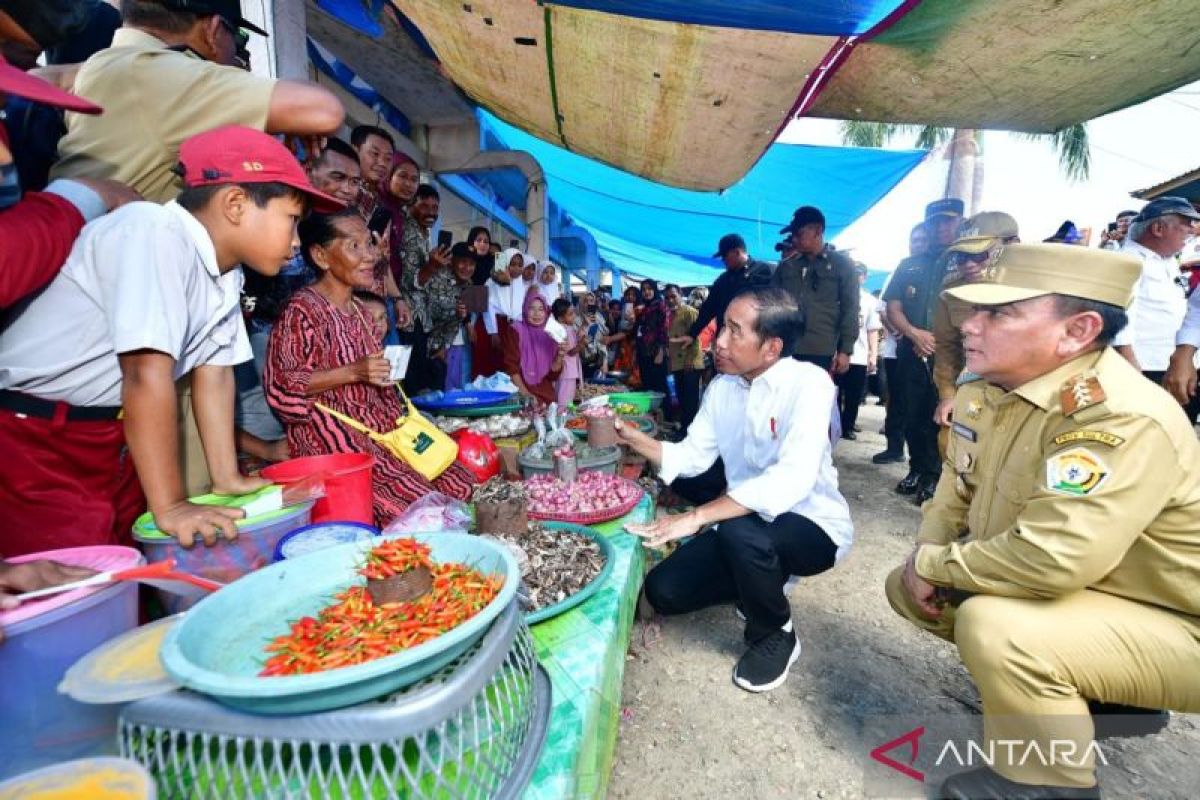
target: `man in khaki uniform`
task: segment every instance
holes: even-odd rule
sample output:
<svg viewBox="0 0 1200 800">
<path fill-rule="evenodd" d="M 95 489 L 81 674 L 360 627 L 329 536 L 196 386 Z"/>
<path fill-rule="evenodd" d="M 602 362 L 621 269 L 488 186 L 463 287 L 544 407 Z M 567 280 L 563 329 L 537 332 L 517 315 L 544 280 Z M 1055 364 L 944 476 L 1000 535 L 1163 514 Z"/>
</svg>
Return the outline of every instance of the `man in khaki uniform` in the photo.
<svg viewBox="0 0 1200 800">
<path fill-rule="evenodd" d="M 1086 701 L 1200 713 L 1200 444 L 1177 402 L 1146 379 L 1108 345 L 1122 326 L 1141 264 L 1125 255 L 1062 245 L 1005 246 L 977 282 L 950 289 L 948 294 L 976 309 L 962 325 L 967 369 L 980 378 L 959 386 L 945 467 L 907 563 L 887 577 L 887 597 L 897 612 L 920 627 L 954 642 L 981 693 L 988 744 L 1012 740 L 1035 742 L 1043 753 L 1073 743 L 1076 758 L 1005 760 L 1002 745 L 995 765 L 949 777 L 939 797 L 1095 798 L 1093 724 Z"/>
<path fill-rule="evenodd" d="M 945 429 L 949 427 L 954 398 L 965 363 L 960 327 L 972 310 L 969 305 L 943 294 L 934 307 L 932 326 L 935 341 L 933 379 L 939 398 L 934 417 L 943 430 L 939 440 L 943 457 L 945 453 Z M 981 212 L 963 221 L 956 240 L 948 248 L 949 269 L 942 286 L 947 289 L 977 280 L 988 262 L 1000 246 L 1019 242 L 1018 224 L 1013 217 L 1003 212 Z"/>
</svg>

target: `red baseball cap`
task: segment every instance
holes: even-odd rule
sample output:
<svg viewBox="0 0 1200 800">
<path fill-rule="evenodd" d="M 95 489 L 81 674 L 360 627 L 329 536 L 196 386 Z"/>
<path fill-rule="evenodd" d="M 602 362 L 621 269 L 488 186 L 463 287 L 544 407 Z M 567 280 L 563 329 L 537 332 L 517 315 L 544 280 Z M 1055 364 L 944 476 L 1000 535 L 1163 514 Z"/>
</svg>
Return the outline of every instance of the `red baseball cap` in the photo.
<svg viewBox="0 0 1200 800">
<path fill-rule="evenodd" d="M 0 54 L 0 94 L 10 94 L 40 103 L 85 114 L 102 114 L 102 108 L 76 95 L 67 92 L 40 78 L 9 65 Z"/>
<path fill-rule="evenodd" d="M 240 125 L 227 125 L 187 138 L 180 147 L 179 159 L 185 185 L 191 188 L 211 185 L 265 183 L 280 183 L 294 188 L 311 197 L 313 210 L 322 213 L 330 213 L 343 209 L 346 205 L 313 187 L 296 157 L 277 138 L 258 130 Z"/>
</svg>

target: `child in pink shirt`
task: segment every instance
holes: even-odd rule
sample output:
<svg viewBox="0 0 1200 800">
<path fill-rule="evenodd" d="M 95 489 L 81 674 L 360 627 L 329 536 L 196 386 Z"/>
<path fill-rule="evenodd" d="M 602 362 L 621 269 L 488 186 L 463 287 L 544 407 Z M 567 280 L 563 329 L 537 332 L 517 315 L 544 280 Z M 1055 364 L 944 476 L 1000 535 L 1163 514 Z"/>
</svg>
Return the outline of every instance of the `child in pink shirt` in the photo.
<svg viewBox="0 0 1200 800">
<path fill-rule="evenodd" d="M 569 300 L 560 298 L 553 301 L 551 312 L 554 319 L 565 329 L 567 350 L 563 362 L 563 367 L 556 384 L 558 406 L 562 408 L 574 401 L 579 383 L 582 377 L 582 369 L 579 355 L 580 347 L 578 341 L 575 310 Z"/>
</svg>

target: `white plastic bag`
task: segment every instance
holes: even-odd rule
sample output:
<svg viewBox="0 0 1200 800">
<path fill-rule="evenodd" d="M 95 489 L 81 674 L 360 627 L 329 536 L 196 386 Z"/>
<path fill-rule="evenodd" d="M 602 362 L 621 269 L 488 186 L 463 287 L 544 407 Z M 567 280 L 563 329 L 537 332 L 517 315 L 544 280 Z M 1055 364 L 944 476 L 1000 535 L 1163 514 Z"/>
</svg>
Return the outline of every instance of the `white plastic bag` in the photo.
<svg viewBox="0 0 1200 800">
<path fill-rule="evenodd" d="M 394 518 L 381 532 L 385 535 L 407 535 L 415 533 L 444 532 L 466 532 L 470 526 L 471 516 L 468 505 L 438 492 L 432 492 L 413 503 L 400 515 Z"/>
</svg>

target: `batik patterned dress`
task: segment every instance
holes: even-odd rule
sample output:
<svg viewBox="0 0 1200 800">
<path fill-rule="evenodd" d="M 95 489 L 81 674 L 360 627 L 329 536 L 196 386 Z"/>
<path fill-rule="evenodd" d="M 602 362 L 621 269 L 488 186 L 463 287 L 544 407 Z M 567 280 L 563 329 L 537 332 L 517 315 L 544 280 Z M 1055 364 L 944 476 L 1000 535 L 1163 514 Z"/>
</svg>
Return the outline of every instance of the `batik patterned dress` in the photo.
<svg viewBox="0 0 1200 800">
<path fill-rule="evenodd" d="M 268 402 L 285 423 L 291 456 L 298 457 L 344 452 L 372 453 L 377 459 L 373 474 L 374 510 L 377 525 L 384 526 L 416 500 L 434 490 L 463 501 L 468 498 L 473 482 L 472 474 L 456 462 L 432 482 L 426 480 L 404 462 L 366 437 L 315 406 L 317 402 L 344 414 L 381 433 L 392 430 L 407 411 L 395 388 L 353 383 L 312 396 L 305 396 L 313 372 L 351 364 L 380 349 L 362 310 L 356 302 L 349 313 L 339 310 L 311 287 L 297 292 L 272 331 L 264 377 Z"/>
</svg>

